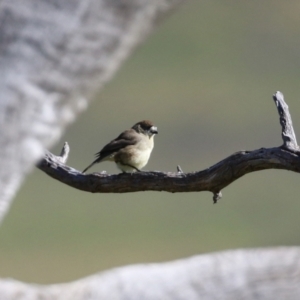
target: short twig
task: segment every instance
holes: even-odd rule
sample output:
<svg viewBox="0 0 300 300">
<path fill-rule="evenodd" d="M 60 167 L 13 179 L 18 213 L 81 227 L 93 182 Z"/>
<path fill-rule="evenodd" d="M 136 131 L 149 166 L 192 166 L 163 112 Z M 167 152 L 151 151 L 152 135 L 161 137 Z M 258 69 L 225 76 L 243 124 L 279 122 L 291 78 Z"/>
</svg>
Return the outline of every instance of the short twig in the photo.
<svg viewBox="0 0 300 300">
<path fill-rule="evenodd" d="M 288 105 L 285 103 L 283 94 L 281 92 L 277 91 L 273 96 L 273 101 L 274 99 L 280 118 L 280 123 L 282 127 L 282 138 L 284 143 L 283 146 L 288 149 L 294 150 L 298 150 L 299 146 L 297 144 L 296 135 L 295 135 L 292 123 L 291 114 L 290 116 Z"/>
</svg>

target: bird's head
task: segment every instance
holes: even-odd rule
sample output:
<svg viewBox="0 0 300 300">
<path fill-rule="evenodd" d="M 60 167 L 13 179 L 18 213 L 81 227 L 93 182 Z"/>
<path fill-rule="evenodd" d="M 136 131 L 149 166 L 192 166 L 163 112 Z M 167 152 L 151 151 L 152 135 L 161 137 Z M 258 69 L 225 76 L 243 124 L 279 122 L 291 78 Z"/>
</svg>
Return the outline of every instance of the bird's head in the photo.
<svg viewBox="0 0 300 300">
<path fill-rule="evenodd" d="M 142 133 L 151 137 L 158 133 L 157 127 L 155 126 L 154 125 L 151 121 L 147 120 L 143 120 L 135 124 L 132 128 L 133 129 L 137 132 L 140 133 Z"/>
</svg>

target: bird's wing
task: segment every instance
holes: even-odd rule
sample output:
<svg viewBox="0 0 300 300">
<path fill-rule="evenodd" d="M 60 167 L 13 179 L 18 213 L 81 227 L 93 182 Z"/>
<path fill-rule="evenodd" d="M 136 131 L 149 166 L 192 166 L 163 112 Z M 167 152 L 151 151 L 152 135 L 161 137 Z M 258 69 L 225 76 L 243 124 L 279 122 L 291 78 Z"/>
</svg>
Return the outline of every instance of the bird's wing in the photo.
<svg viewBox="0 0 300 300">
<path fill-rule="evenodd" d="M 135 131 L 131 129 L 127 130 L 120 134 L 117 138 L 113 140 L 105 146 L 102 150 L 95 154 L 96 157 L 98 162 L 99 162 L 108 156 L 112 155 L 122 149 L 128 146 L 133 145 L 137 142 L 138 137 Z"/>
<path fill-rule="evenodd" d="M 129 129 L 120 134 L 117 138 L 113 140 L 105 146 L 102 150 L 95 154 L 96 158 L 88 167 L 84 169 L 82 173 L 84 173 L 95 164 L 100 162 L 104 160 L 106 158 L 110 156 L 113 157 L 115 153 L 124 148 L 128 146 L 136 144 L 139 140 L 140 138 L 136 131 L 133 129 Z"/>
</svg>

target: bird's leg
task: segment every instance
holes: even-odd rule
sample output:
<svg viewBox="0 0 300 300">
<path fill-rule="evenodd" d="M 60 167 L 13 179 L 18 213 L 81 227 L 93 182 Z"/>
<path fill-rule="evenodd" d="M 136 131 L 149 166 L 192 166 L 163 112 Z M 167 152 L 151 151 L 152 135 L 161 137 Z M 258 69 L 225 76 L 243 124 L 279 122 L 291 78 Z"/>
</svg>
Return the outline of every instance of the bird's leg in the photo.
<svg viewBox="0 0 300 300">
<path fill-rule="evenodd" d="M 122 165 L 128 166 L 134 169 L 138 172 L 142 172 L 142 171 L 135 167 L 129 164 L 124 164 Z"/>
</svg>

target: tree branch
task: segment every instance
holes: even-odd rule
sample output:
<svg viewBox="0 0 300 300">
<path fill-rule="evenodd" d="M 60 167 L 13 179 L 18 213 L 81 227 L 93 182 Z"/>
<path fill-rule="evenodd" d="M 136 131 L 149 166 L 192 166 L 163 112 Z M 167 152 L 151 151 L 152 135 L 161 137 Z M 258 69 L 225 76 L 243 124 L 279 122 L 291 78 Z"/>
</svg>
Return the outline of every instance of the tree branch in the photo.
<svg viewBox="0 0 300 300">
<path fill-rule="evenodd" d="M 254 249 L 226 251 L 201 255 L 165 263 L 132 265 L 114 269 L 69 283 L 46 285 L 27 284 L 12 279 L 0 280 L 0 299 L 13 300 L 36 300 L 40 299 L 51 300 L 64 300 L 68 299 L 77 300 L 101 300 L 108 299 L 123 300 L 127 299 L 134 300 L 155 300 L 159 299 L 170 300 L 209 300 L 213 299 L 232 300 L 250 300 L 257 299 L 272 300 L 276 299 L 295 300 L 300 299 L 300 271 L 300 247 L 286 247 L 269 249 Z"/>
<path fill-rule="evenodd" d="M 280 121 L 282 128 L 283 146 L 271 148 L 263 148 L 251 151 L 240 151 L 233 154 L 209 168 L 202 171 L 190 173 L 183 173 L 179 165 L 177 168 L 178 173 L 153 171 L 151 172 L 141 172 L 130 174 L 123 173 L 119 174 L 111 175 L 104 172 L 100 173 L 84 174 L 77 170 L 64 164 L 61 160 L 61 156 L 56 156 L 47 151 L 43 160 L 39 163 L 38 167 L 50 176 L 74 188 L 93 193 L 124 193 L 150 190 L 153 191 L 164 191 L 173 193 L 178 192 L 192 192 L 209 191 L 213 193 L 213 200 L 215 204 L 222 197 L 221 190 L 239 178 L 251 172 L 269 169 L 283 169 L 300 173 L 300 156 L 290 114 L 282 93 L 276 92 L 273 96 L 276 105 L 280 116 Z"/>
</svg>

